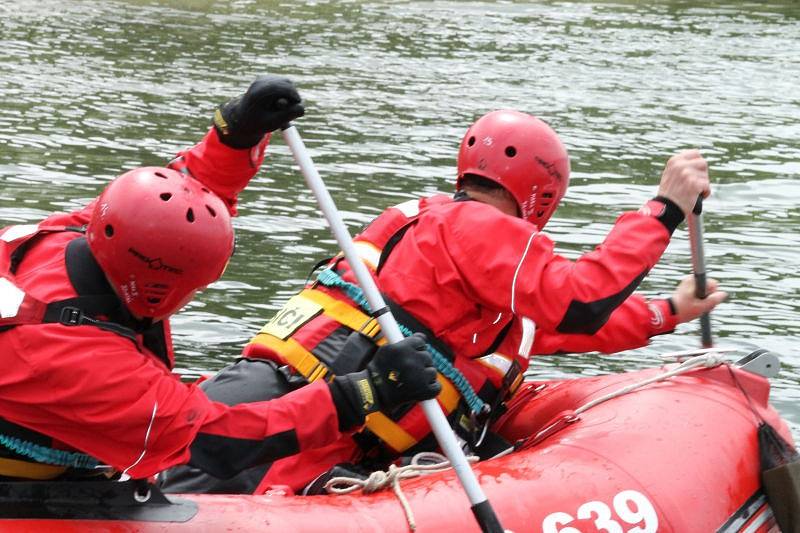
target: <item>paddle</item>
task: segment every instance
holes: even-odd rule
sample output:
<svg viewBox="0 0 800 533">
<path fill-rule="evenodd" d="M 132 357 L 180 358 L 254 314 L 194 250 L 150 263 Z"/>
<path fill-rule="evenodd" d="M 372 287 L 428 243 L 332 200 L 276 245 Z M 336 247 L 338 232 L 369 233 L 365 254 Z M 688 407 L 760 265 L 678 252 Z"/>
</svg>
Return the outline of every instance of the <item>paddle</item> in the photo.
<svg viewBox="0 0 800 533">
<path fill-rule="evenodd" d="M 373 313 L 388 341 L 393 344 L 404 338 L 397 323 L 385 303 L 371 275 L 364 264 L 359 258 L 350 235 L 339 214 L 329 193 L 315 167 L 296 128 L 290 122 L 282 131 L 284 139 L 328 222 L 335 237 L 362 289 Z M 488 533 L 503 533 L 504 531 L 492 507 L 482 490 L 445 416 L 436 400 L 421 401 L 422 408 L 439 444 L 455 471 L 472 505 L 472 511 L 483 532 Z"/>
<path fill-rule="evenodd" d="M 695 281 L 695 297 L 702 299 L 707 297 L 706 274 L 703 244 L 702 197 L 700 195 L 695 205 L 693 212 L 688 221 L 693 270 Z M 702 347 L 707 348 L 711 347 L 713 343 L 711 334 L 710 317 L 708 311 L 700 316 L 701 336 Z"/>
</svg>

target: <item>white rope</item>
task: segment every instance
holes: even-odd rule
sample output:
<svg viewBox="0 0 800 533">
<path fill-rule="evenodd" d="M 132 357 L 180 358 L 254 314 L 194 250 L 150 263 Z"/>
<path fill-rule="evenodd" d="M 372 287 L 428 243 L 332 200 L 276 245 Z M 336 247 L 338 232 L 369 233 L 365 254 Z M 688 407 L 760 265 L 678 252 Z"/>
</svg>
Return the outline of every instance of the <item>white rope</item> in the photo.
<svg viewBox="0 0 800 533">
<path fill-rule="evenodd" d="M 711 368 L 727 362 L 721 357 L 721 353 L 735 351 L 729 348 L 707 348 L 705 349 L 693 350 L 664 354 L 664 358 L 682 359 L 688 356 L 694 356 L 685 360 L 675 368 L 641 381 L 633 383 L 622 388 L 595 399 L 575 409 L 569 416 L 576 422 L 578 415 L 599 404 L 620 396 L 627 394 L 635 390 L 656 382 L 664 381 L 672 377 L 687 373 L 701 366 Z M 552 430 L 554 424 L 549 425 L 527 441 L 535 441 Z M 491 459 L 499 458 L 514 452 L 517 449 L 513 446 L 494 455 Z"/>
<path fill-rule="evenodd" d="M 400 467 L 392 464 L 387 471 L 374 471 L 365 479 L 342 476 L 332 478 L 324 485 L 327 492 L 335 494 L 348 494 L 359 490 L 367 494 L 381 490 L 390 485 L 401 504 L 411 531 L 415 531 L 416 527 L 413 512 L 407 499 L 400 486 L 400 480 L 443 471 L 452 467 L 444 455 L 433 452 L 421 452 L 412 457 L 411 464 Z M 681 358 L 692 355 L 673 369 L 634 383 L 595 399 L 573 410 L 572 416 L 576 416 L 601 403 L 626 394 L 650 384 L 666 380 L 672 377 L 687 373 L 699 367 L 713 368 L 727 362 L 720 356 L 724 352 L 732 350 L 723 348 L 712 348 L 667 354 L 663 357 Z M 512 453 L 515 449 L 512 447 L 499 453 L 491 458 L 496 458 Z M 471 463 L 477 462 L 478 458 L 470 455 L 467 459 Z M 550 429 L 549 427 L 536 434 L 534 440 Z"/>
<path fill-rule="evenodd" d="M 421 452 L 413 456 L 410 464 L 399 467 L 393 464 L 389 465 L 388 471 L 374 471 L 365 479 L 342 476 L 332 478 L 324 485 L 327 492 L 337 494 L 347 494 L 359 490 L 367 494 L 381 490 L 390 485 L 401 504 L 411 531 L 416 531 L 416 525 L 412 509 L 400 485 L 400 480 L 411 478 L 447 470 L 451 468 L 451 463 L 444 455 L 434 452 Z M 466 459 L 472 464 L 478 461 L 478 457 L 470 456 Z"/>
<path fill-rule="evenodd" d="M 725 363 L 725 361 L 719 354 L 720 350 L 706 350 L 705 353 L 690 358 L 686 360 L 673 369 L 662 373 L 641 381 L 633 383 L 620 389 L 595 399 L 581 406 L 572 412 L 576 416 L 599 404 L 609 400 L 623 395 L 650 384 L 666 380 L 672 377 L 687 373 L 698 367 L 703 366 L 709 368 Z"/>
<path fill-rule="evenodd" d="M 739 348 L 731 347 L 711 347 L 707 348 L 702 348 L 666 353 L 659 356 L 662 360 L 675 361 L 680 362 L 692 356 L 709 354 L 712 353 L 720 354 L 725 353 L 735 352 L 739 350 Z"/>
</svg>

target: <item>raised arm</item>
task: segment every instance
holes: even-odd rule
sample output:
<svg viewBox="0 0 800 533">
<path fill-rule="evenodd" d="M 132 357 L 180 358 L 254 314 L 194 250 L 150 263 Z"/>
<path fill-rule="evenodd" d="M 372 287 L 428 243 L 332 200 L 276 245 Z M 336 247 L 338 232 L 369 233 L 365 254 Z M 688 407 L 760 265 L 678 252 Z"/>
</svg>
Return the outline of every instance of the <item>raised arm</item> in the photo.
<svg viewBox="0 0 800 533">
<path fill-rule="evenodd" d="M 260 169 L 270 137 L 270 133 L 304 114 L 304 108 L 300 97 L 293 83 L 287 78 L 276 76 L 263 76 L 256 79 L 244 94 L 221 105 L 214 114 L 212 126 L 200 143 L 181 153 L 168 165 L 172 168 L 190 174 L 222 198 L 227 204 L 232 215 L 236 213 L 237 197 Z"/>
</svg>

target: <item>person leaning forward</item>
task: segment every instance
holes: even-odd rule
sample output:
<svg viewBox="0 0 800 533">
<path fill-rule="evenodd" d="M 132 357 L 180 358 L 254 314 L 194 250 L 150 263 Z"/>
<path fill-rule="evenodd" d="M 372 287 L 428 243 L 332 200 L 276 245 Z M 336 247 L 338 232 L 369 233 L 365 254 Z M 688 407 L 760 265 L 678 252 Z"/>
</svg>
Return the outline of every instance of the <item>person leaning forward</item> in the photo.
<svg viewBox="0 0 800 533">
<path fill-rule="evenodd" d="M 97 199 L 76 212 L 54 214 L 35 225 L 11 226 L 0 230 L 0 350 L 3 358 L 0 392 L 0 478 L 61 479 L 110 469 L 134 478 L 146 478 L 172 466 L 187 463 L 223 479 L 255 465 L 333 442 L 363 425 L 366 413 L 436 396 L 440 388 L 423 338 L 417 336 L 378 350 L 365 369 L 295 391 L 275 400 L 227 405 L 213 401 L 196 385 L 182 383 L 171 371 L 174 357 L 168 318 L 222 274 L 235 246 L 231 218 L 235 213 L 237 195 L 259 170 L 271 131 L 304 114 L 304 104 L 290 79 L 267 75 L 256 80 L 243 96 L 222 105 L 215 115 L 213 126 L 199 144 L 184 152 L 166 168 L 147 167 L 130 170 L 112 181 Z"/>
<path fill-rule="evenodd" d="M 380 288 L 405 333 L 424 332 L 428 337 L 443 389 L 438 399 L 457 432 L 475 452 L 487 457 L 492 451 L 485 430 L 502 410 L 502 403 L 515 393 L 531 355 L 591 351 L 614 352 L 646 345 L 652 336 L 672 331 L 678 323 L 689 321 L 712 309 L 727 297 L 711 279 L 706 300 L 695 299 L 692 277 L 682 280 L 670 298 L 649 300 L 633 292 L 664 252 L 675 229 L 691 211 L 698 197 L 711 194 L 706 161 L 696 149 L 679 153 L 668 159 L 655 197 L 638 210 L 621 214 L 601 245 L 573 262 L 555 253 L 553 241 L 542 231 L 568 188 L 570 166 L 567 151 L 556 133 L 540 119 L 514 110 L 498 110 L 481 117 L 465 133 L 458 156 L 455 197 L 437 195 L 406 202 L 383 211 L 354 241 L 361 258 L 375 274 Z M 353 349 L 363 337 L 379 338 L 380 334 L 366 309 L 346 260 L 337 255 L 307 288 L 291 299 L 245 348 L 244 359 L 206 384 L 206 393 L 232 403 L 243 394 L 263 395 L 270 385 L 249 367 L 261 368 L 266 360 L 293 367 L 296 381 L 312 384 L 361 366 L 364 350 Z M 337 464 L 376 465 L 437 446 L 420 407 L 370 415 L 364 430 L 332 444 L 275 462 L 255 484 L 253 475 L 236 486 L 243 492 L 262 492 L 274 484 L 315 492 Z M 166 491 L 216 492 L 219 486 L 209 477 L 181 466 L 165 475 Z M 290 313 L 299 320 L 284 320 Z"/>
</svg>

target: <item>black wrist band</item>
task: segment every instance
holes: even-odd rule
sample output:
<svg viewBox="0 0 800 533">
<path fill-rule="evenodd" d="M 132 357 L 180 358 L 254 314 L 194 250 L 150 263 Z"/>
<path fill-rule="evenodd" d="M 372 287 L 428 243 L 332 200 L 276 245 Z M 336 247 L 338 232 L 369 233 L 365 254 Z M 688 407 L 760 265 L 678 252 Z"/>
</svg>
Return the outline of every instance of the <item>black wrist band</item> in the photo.
<svg viewBox="0 0 800 533">
<path fill-rule="evenodd" d="M 661 214 L 656 217 L 665 227 L 671 235 L 684 219 L 685 215 L 679 206 L 674 202 L 666 197 L 656 196 L 651 200 L 662 203 L 665 207 Z"/>
<path fill-rule="evenodd" d="M 670 312 L 672 316 L 675 316 L 677 313 L 676 307 L 674 301 L 672 297 L 670 297 L 666 299 L 666 300 L 669 306 Z"/>
<path fill-rule="evenodd" d="M 337 413 L 339 424 L 339 430 L 342 432 L 350 431 L 364 424 L 365 420 L 365 416 L 363 410 L 359 408 L 357 397 L 353 397 L 354 391 L 346 376 L 338 376 L 328 383 Z"/>
</svg>

